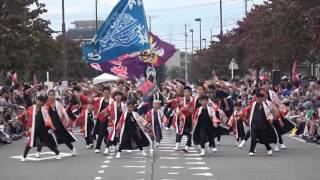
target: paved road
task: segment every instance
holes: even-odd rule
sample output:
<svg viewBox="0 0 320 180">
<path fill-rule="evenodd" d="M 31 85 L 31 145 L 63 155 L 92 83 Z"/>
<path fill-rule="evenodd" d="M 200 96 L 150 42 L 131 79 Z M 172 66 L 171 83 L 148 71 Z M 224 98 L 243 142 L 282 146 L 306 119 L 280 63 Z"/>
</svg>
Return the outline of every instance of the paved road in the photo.
<svg viewBox="0 0 320 180">
<path fill-rule="evenodd" d="M 79 141 L 76 145 L 79 153 L 78 157 L 68 157 L 69 150 L 63 145 L 58 148 L 67 156 L 60 160 L 52 159 L 53 154 L 48 154 L 49 150 L 45 148 L 43 150 L 42 158 L 38 159 L 31 156 L 29 162 L 23 163 L 19 160 L 22 153 L 24 145 L 23 139 L 10 145 L 0 146 L 0 180 L 32 180 L 36 179 L 57 180 L 97 180 L 101 179 L 106 180 L 148 180 L 152 179 L 159 180 L 230 180 L 234 179 L 241 180 L 246 180 L 250 179 L 255 180 L 320 180 L 320 147 L 312 144 L 307 144 L 288 137 L 284 139 L 289 149 L 276 153 L 272 156 L 267 156 L 264 147 L 258 145 L 256 156 L 252 157 L 248 157 L 248 145 L 241 150 L 236 147 L 231 136 L 224 136 L 222 139 L 222 145 L 218 147 L 219 152 L 202 157 L 199 157 L 196 149 L 192 148 L 188 154 L 181 152 L 176 152 L 172 150 L 174 146 L 174 133 L 172 130 L 164 133 L 164 138 L 163 142 L 156 152 L 154 156 L 144 157 L 138 152 L 127 153 L 123 151 L 121 159 L 115 159 L 112 152 L 108 157 L 101 154 L 96 154 L 91 150 L 85 149 L 83 139 L 78 137 Z M 29 154 L 34 153 L 34 149 Z"/>
</svg>

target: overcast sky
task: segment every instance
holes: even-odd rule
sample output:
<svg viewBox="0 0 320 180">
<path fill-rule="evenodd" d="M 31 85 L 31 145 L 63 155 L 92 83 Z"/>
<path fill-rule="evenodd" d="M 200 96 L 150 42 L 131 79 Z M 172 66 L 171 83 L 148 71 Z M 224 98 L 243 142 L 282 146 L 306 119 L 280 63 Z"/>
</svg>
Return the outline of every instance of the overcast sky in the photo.
<svg viewBox="0 0 320 180">
<path fill-rule="evenodd" d="M 193 20 L 198 17 L 202 18 L 202 28 L 203 38 L 210 40 L 211 28 L 215 36 L 220 32 L 219 23 L 219 0 L 143 0 L 145 7 L 146 14 L 153 16 L 152 23 L 152 31 L 161 38 L 176 45 L 177 48 L 184 48 L 185 44 L 184 39 L 184 24 L 187 24 L 188 30 L 193 28 L 195 32 L 194 43 L 195 48 L 199 46 L 199 24 Z M 71 23 L 75 20 L 91 20 L 95 19 L 95 0 L 65 0 L 66 25 L 68 29 L 73 27 Z M 245 14 L 245 0 L 223 0 L 223 24 L 224 32 L 235 27 L 237 21 L 242 19 Z M 45 3 L 48 11 L 43 17 L 51 21 L 51 28 L 57 31 L 61 31 L 61 0 L 40 0 Z M 98 0 L 98 18 L 104 21 L 112 9 L 119 0 Z M 248 11 L 252 8 L 253 4 L 261 4 L 264 0 L 248 0 Z M 188 36 L 188 46 L 191 47 L 191 36 Z"/>
</svg>

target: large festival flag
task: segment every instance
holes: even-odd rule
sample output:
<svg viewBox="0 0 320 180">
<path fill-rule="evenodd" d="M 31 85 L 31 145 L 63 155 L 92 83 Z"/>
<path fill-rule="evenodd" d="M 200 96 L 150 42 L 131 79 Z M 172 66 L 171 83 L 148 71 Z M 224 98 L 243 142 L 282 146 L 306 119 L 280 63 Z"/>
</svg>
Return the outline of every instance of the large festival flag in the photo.
<svg viewBox="0 0 320 180">
<path fill-rule="evenodd" d="M 125 54 L 130 54 L 136 52 L 142 51 L 150 48 L 150 44 L 148 40 L 148 29 L 145 14 L 144 8 L 142 0 L 120 0 L 118 4 L 114 8 L 97 33 L 94 38 L 92 42 L 84 43 L 83 52 L 83 59 L 88 63 L 96 63 L 100 64 L 118 57 Z"/>
<path fill-rule="evenodd" d="M 151 33 L 149 35 L 149 41 L 152 47 L 146 51 L 139 53 L 135 53 L 128 55 L 124 55 L 119 57 L 115 59 L 101 64 L 95 63 L 90 63 L 91 67 L 97 70 L 102 71 L 107 73 L 111 73 L 123 78 L 129 79 L 133 79 L 138 78 L 144 74 L 148 66 L 153 66 L 157 67 L 161 65 L 166 63 L 174 54 L 176 50 L 174 46 L 160 39 L 156 36 Z"/>
</svg>

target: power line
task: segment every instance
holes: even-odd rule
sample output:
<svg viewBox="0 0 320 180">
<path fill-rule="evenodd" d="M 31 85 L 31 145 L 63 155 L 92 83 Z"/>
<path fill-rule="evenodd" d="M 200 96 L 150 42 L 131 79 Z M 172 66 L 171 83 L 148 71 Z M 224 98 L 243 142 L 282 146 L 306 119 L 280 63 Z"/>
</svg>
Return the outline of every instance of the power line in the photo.
<svg viewBox="0 0 320 180">
<path fill-rule="evenodd" d="M 147 12 L 150 11 L 161 11 L 176 10 L 174 11 L 181 9 L 185 10 L 186 9 L 201 7 L 206 6 L 219 4 L 218 0 L 217 2 L 208 3 L 187 5 L 181 6 L 168 7 L 164 8 L 152 9 L 146 10 Z M 241 0 L 225 0 L 222 2 L 226 3 L 230 2 L 243 1 Z"/>
</svg>

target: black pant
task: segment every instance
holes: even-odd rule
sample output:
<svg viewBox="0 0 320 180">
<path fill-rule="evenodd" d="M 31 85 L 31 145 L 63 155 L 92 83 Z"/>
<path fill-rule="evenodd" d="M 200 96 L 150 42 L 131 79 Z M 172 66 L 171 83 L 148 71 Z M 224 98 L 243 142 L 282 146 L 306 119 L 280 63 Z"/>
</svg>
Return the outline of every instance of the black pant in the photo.
<svg viewBox="0 0 320 180">
<path fill-rule="evenodd" d="M 102 141 L 103 139 L 106 145 L 107 143 L 107 136 L 108 132 L 107 127 L 108 129 L 106 122 L 99 122 L 98 133 L 98 138 L 96 144 L 96 149 L 100 149 L 101 147 Z"/>
<path fill-rule="evenodd" d="M 90 145 L 93 144 L 93 135 L 91 134 L 87 134 L 87 138 L 86 136 L 85 139 L 86 145 Z"/>
<path fill-rule="evenodd" d="M 123 137 L 122 138 L 122 143 L 121 141 L 119 147 L 118 152 L 121 152 L 124 146 L 127 146 L 131 144 L 131 140 L 133 140 L 135 142 L 141 152 L 143 149 L 143 147 L 140 141 L 140 139 L 138 135 L 139 134 L 129 134 Z"/>
<path fill-rule="evenodd" d="M 251 135 L 250 130 L 248 130 L 245 135 L 245 136 L 244 140 L 247 141 L 250 137 Z"/>
<path fill-rule="evenodd" d="M 85 137 L 86 145 L 94 144 L 93 143 L 94 138 L 93 136 L 94 122 L 88 119 L 87 126 L 87 137 Z"/>
<path fill-rule="evenodd" d="M 73 146 L 70 142 L 66 142 L 68 143 L 63 143 L 71 150 L 73 150 L 74 147 Z M 35 151 L 40 152 L 42 151 L 43 144 L 39 144 L 37 147 L 37 150 Z"/>
<path fill-rule="evenodd" d="M 251 140 L 250 151 L 248 151 L 254 153 L 255 148 L 257 143 L 257 139 L 259 136 L 259 140 L 263 142 L 265 142 L 265 137 L 269 136 L 268 135 L 268 134 L 267 130 L 253 129 L 251 129 Z M 272 149 L 271 148 L 269 144 L 265 143 L 264 144 L 265 146 L 268 151 Z"/>
<path fill-rule="evenodd" d="M 213 147 L 214 149 L 215 145 L 214 136 L 212 130 L 208 129 L 210 130 L 201 129 L 200 132 L 200 145 L 203 150 L 205 148 L 205 144 L 208 140 L 209 142 L 209 147 Z"/>
<path fill-rule="evenodd" d="M 187 141 L 186 146 L 191 147 L 191 143 L 192 137 L 191 133 L 185 133 L 182 135 L 177 134 L 176 137 L 176 142 L 179 143 L 181 142 L 183 135 L 186 135 L 187 137 Z"/>
<path fill-rule="evenodd" d="M 59 154 L 59 150 L 57 148 L 56 144 L 52 143 L 50 140 L 50 134 L 47 133 L 49 132 L 44 132 L 46 131 L 42 132 L 41 132 L 35 136 L 35 141 L 38 137 L 40 140 L 40 142 L 44 144 L 52 151 L 57 155 Z M 27 146 L 26 144 L 24 152 L 23 157 L 26 158 L 28 153 L 31 148 L 28 144 Z M 36 147 L 39 148 L 39 147 L 40 146 Z"/>
</svg>

